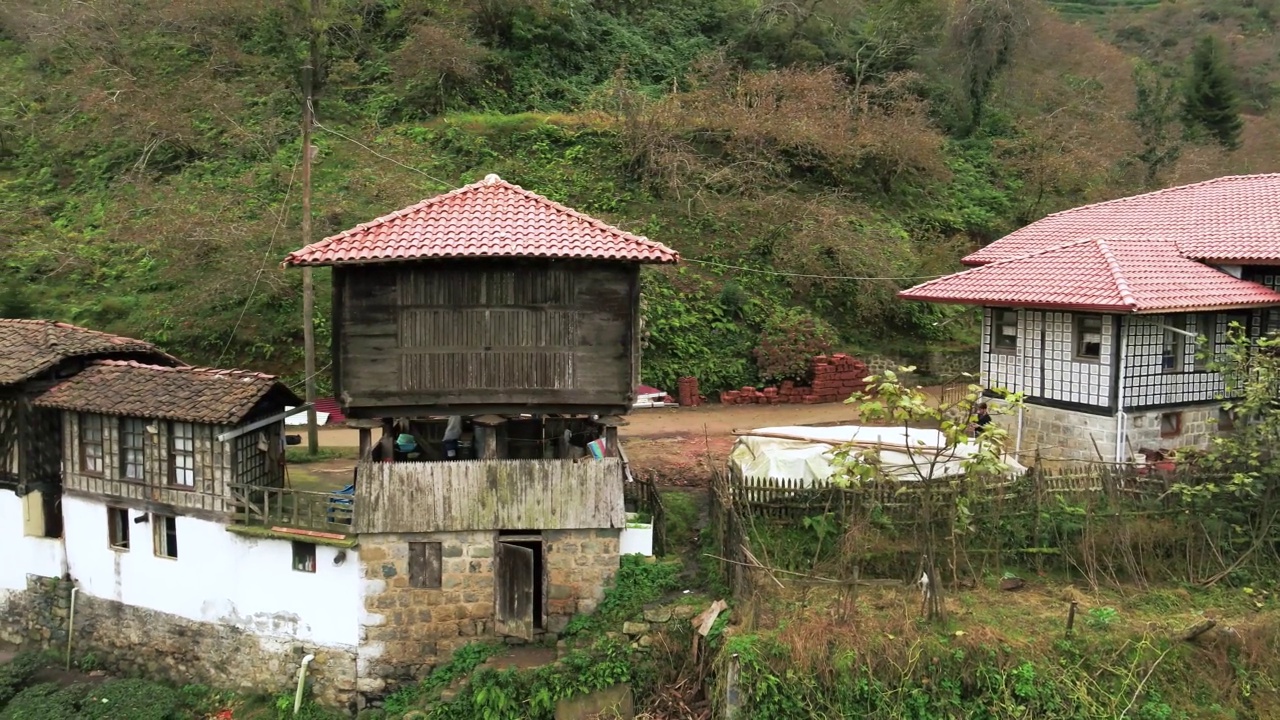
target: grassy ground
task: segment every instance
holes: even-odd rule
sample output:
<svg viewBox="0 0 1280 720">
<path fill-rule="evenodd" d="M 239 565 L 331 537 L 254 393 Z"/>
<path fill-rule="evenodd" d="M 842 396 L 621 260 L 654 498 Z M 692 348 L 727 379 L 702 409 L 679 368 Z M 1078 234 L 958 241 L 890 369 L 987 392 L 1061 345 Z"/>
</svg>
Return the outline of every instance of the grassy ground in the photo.
<svg viewBox="0 0 1280 720">
<path fill-rule="evenodd" d="M 839 706 L 842 683 L 880 682 L 885 693 L 865 692 L 862 699 L 883 710 L 906 702 L 892 692 L 924 694 L 939 714 L 887 715 L 869 711 L 864 717 L 956 718 L 943 709 L 953 706 L 990 717 L 1115 718 L 1280 718 L 1280 605 L 1272 594 L 1254 589 L 1202 589 L 1176 586 L 1089 591 L 1067 582 L 1029 575 L 1025 587 L 1015 591 L 1000 591 L 998 577 L 971 588 L 946 591 L 944 620 L 933 623 L 922 621 L 922 594 L 916 587 L 886 586 L 857 587 L 854 593 L 763 574 L 755 578 L 756 595 L 739 609 L 728 646 L 761 665 L 744 673 L 748 682 L 785 670 L 814 678 L 807 691 L 799 690 L 787 700 L 805 703 L 815 718 Z M 1181 633 L 1209 617 L 1217 626 L 1192 641 L 1180 640 Z M 754 701 L 762 707 L 771 702 L 757 686 Z M 1072 632 L 1065 629 L 1073 601 L 1077 608 Z"/>
</svg>

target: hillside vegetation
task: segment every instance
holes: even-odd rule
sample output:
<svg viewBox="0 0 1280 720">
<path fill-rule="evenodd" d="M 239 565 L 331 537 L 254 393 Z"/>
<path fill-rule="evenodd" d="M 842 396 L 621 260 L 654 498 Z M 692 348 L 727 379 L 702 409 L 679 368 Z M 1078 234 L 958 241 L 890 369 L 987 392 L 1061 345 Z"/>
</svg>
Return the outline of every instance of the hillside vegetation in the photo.
<svg viewBox="0 0 1280 720">
<path fill-rule="evenodd" d="M 674 247 L 690 262 L 645 275 L 646 380 L 670 386 L 678 374 L 697 374 L 707 389 L 753 382 L 760 331 L 801 309 L 825 319 L 841 347 L 880 349 L 965 340 L 973 329 L 969 312 L 899 303 L 893 294 L 923 278 L 949 272 L 967 250 L 1054 210 L 1170 184 L 1280 168 L 1277 115 L 1247 87 L 1240 149 L 1230 153 L 1208 140 L 1182 139 L 1174 92 L 1155 93 L 1185 68 L 1190 43 L 1142 40 L 1154 84 L 1135 83 L 1134 60 L 1096 35 L 1137 38 L 1136 32 L 1073 24 L 1030 0 L 808 0 L 798 3 L 773 0 L 327 0 L 311 21 L 304 1 L 207 0 L 34 0 L 0 4 L 0 314 L 52 317 L 151 339 L 194 362 L 247 365 L 299 376 L 300 273 L 279 268 L 283 254 L 299 245 L 300 72 L 310 31 L 320 37 L 313 238 L 323 237 L 491 173 Z M 319 346 L 327 349 L 327 273 L 319 272 Z"/>
</svg>

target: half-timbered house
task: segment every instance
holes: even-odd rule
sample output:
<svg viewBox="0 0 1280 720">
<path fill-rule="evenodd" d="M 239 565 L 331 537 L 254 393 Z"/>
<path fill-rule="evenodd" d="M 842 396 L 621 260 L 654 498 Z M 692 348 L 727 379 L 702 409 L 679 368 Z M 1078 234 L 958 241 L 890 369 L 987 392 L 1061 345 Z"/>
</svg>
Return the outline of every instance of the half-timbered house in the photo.
<svg viewBox="0 0 1280 720">
<path fill-rule="evenodd" d="M 918 285 L 901 293 L 903 299 L 982 306 L 981 379 L 990 390 L 1023 393 L 1026 409 L 1004 419 L 1020 453 L 1037 452 L 1041 457 L 1125 462 L 1145 451 L 1206 447 L 1215 433 L 1228 430 L 1233 420 L 1221 405 L 1228 386 L 1211 361 L 1221 353 L 1228 326 L 1236 321 L 1255 335 L 1280 331 L 1280 174 L 1223 178 L 1064 211 L 1034 222 L 963 259 L 972 269 Z"/>
<path fill-rule="evenodd" d="M 474 459 L 386 464 L 362 462 L 354 483 L 354 525 L 367 578 L 361 651 L 363 691 L 378 692 L 413 678 L 457 647 L 481 637 L 534 640 L 562 631 L 572 614 L 592 611 L 618 566 L 619 536 L 625 525 L 623 487 L 626 470 L 615 428 L 634 402 L 640 363 L 640 264 L 677 262 L 673 251 L 490 175 L 481 181 L 386 215 L 289 254 L 286 265 L 333 267 L 333 374 L 335 391 L 347 416 L 383 432 L 382 458 L 392 457 L 391 443 L 403 427 L 432 447 L 441 442 L 447 416 L 473 428 Z M 371 457 L 369 429 L 362 431 L 362 461 Z M 596 452 L 580 462 L 588 439 Z"/>
<path fill-rule="evenodd" d="M 10 492 L 12 499 L 5 502 L 22 504 L 23 529 L 31 537 L 57 538 L 61 535 L 62 427 L 58 413 L 33 407 L 32 399 L 63 378 L 74 375 L 87 363 L 104 358 L 131 359 L 171 366 L 179 362 L 147 342 L 95 331 L 64 323 L 42 320 L 0 319 L 0 493 Z"/>
</svg>

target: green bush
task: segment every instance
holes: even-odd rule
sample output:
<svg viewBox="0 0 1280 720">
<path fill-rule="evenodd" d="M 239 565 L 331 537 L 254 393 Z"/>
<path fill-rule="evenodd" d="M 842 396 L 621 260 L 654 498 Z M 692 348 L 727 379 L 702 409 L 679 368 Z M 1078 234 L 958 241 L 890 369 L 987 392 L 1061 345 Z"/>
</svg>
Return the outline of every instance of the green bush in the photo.
<svg viewBox="0 0 1280 720">
<path fill-rule="evenodd" d="M 8 663 L 0 667 L 0 709 L 4 706 L 25 687 L 43 664 L 43 660 L 39 655 L 28 653 L 18 655 Z"/>
<path fill-rule="evenodd" d="M 835 338 L 835 332 L 830 325 L 800 307 L 779 307 L 773 312 L 766 322 L 753 353 L 761 378 L 767 381 L 798 380 L 808 380 L 810 358 L 830 352 Z"/>
<path fill-rule="evenodd" d="M 51 683 L 38 684 L 19 692 L 0 714 L 0 720 L 184 720 L 185 716 L 180 710 L 181 702 L 178 692 L 166 686 L 150 681 L 135 679 L 110 680 L 98 686 L 78 684 L 63 688 Z"/>
</svg>

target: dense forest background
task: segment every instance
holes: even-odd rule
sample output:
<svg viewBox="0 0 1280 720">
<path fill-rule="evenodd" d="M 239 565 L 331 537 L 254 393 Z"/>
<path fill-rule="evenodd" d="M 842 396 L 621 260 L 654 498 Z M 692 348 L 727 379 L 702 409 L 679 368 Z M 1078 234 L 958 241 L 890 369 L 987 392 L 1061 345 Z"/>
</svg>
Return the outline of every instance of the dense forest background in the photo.
<svg viewBox="0 0 1280 720">
<path fill-rule="evenodd" d="M 1099 0 L 1043 4 L 1030 0 L 325 0 L 313 16 L 306 0 L 0 0 L 0 315 L 55 318 L 153 340 L 193 362 L 247 366 L 301 376 L 300 274 L 278 266 L 285 253 L 299 246 L 300 74 L 312 32 L 319 38 L 314 240 L 491 173 L 678 249 L 689 262 L 645 274 L 646 380 L 671 387 L 677 374 L 697 374 L 707 389 L 757 381 L 757 351 L 797 344 L 889 351 L 972 342 L 972 312 L 898 302 L 896 290 L 956 268 L 960 255 L 1023 224 L 1070 206 L 1228 174 L 1280 171 L 1280 44 L 1276 40 L 1280 0 Z M 327 347 L 328 276 L 318 272 L 319 347 Z"/>
</svg>

